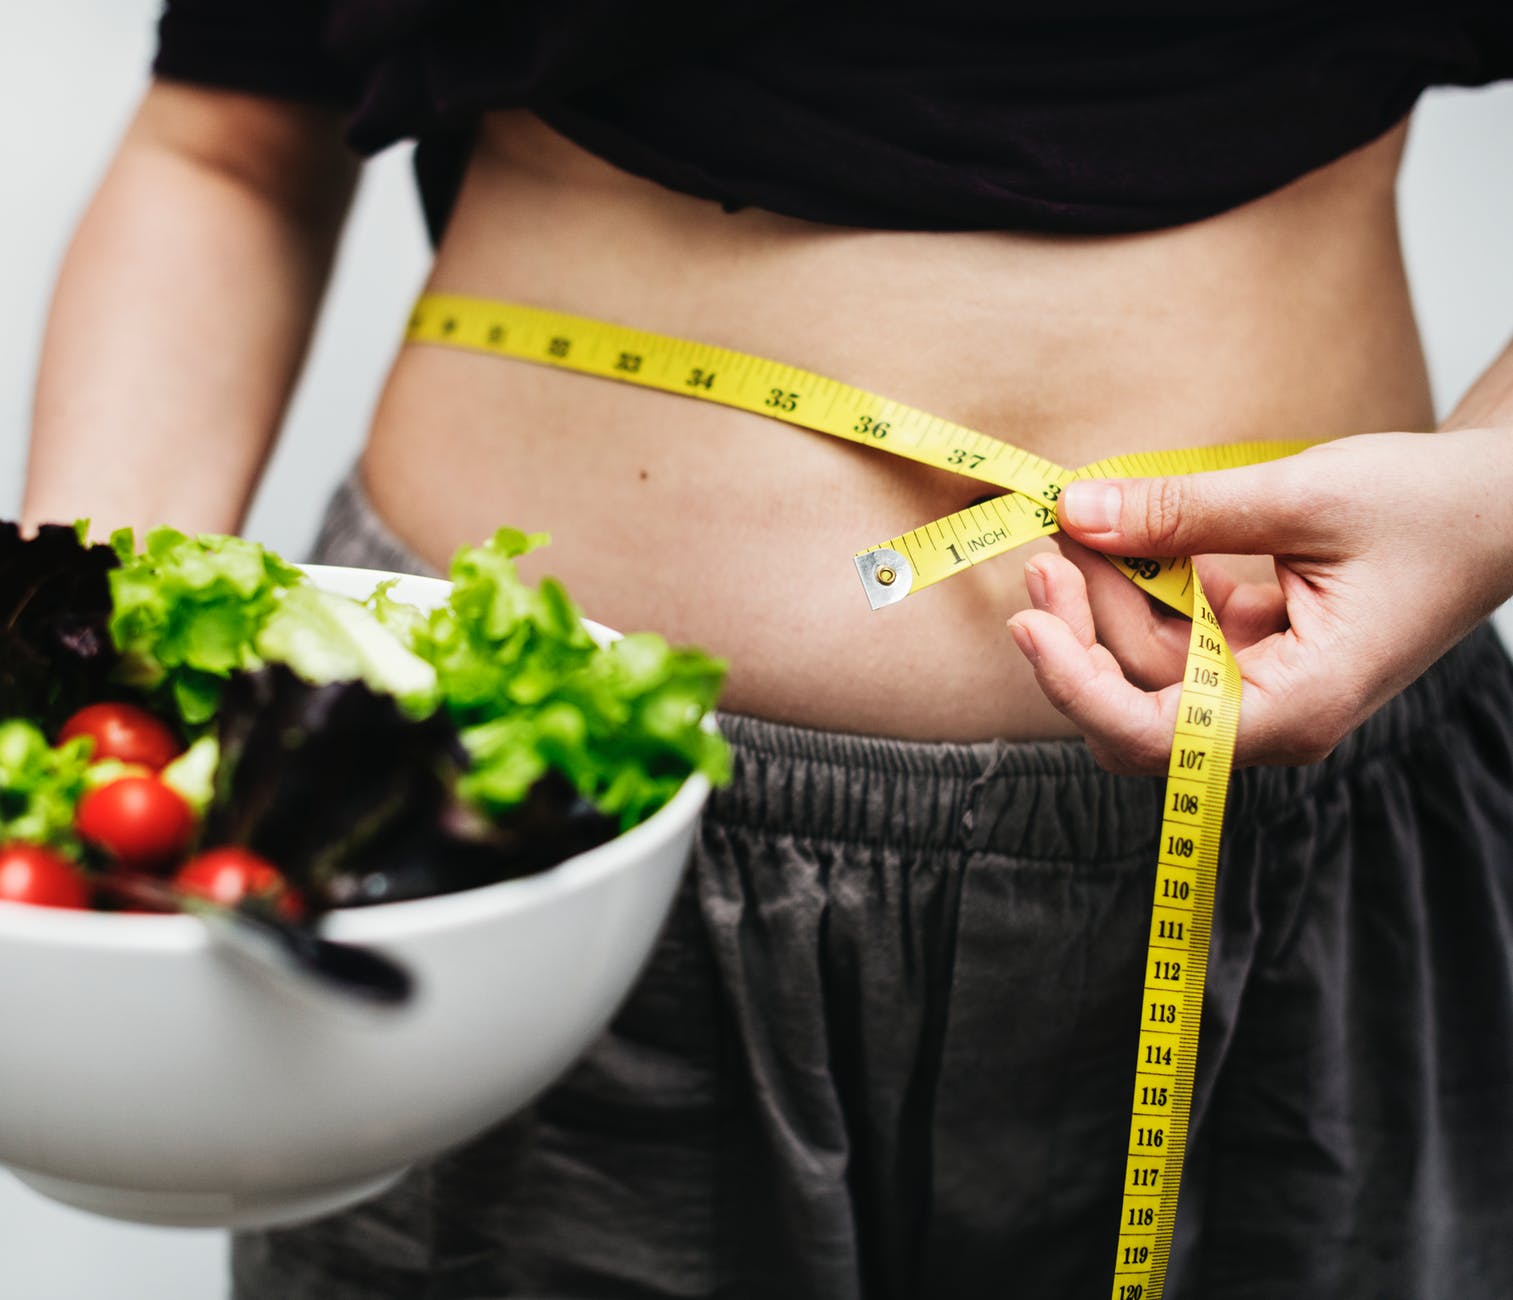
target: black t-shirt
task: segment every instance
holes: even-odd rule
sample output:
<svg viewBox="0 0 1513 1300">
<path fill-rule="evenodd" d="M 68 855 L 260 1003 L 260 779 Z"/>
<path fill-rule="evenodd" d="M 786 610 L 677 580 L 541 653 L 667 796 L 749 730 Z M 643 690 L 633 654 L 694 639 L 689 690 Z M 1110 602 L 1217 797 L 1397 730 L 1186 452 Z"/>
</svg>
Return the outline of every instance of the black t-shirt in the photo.
<svg viewBox="0 0 1513 1300">
<path fill-rule="evenodd" d="M 1264 194 L 1376 137 L 1403 117 L 1427 86 L 1483 84 L 1513 74 L 1513 0 L 1153 0 L 1137 5 L 1110 0 L 830 3 L 766 0 L 738 6 L 593 0 L 167 0 L 154 70 L 163 77 L 342 105 L 350 111 L 350 144 L 367 155 L 403 138 L 418 139 L 417 168 L 433 237 L 445 223 L 477 115 L 492 108 L 528 108 L 570 139 L 625 170 L 733 209 L 752 206 L 820 222 L 888 229 L 1007 229 L 1105 233 L 1167 227 L 1210 215 Z"/>
</svg>

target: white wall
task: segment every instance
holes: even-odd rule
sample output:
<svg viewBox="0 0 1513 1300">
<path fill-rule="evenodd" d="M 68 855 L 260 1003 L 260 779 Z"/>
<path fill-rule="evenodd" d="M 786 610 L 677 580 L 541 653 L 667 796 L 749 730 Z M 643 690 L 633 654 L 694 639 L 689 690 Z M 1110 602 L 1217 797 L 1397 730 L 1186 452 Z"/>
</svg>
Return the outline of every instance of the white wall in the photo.
<svg viewBox="0 0 1513 1300">
<path fill-rule="evenodd" d="M 0 136 L 0 303 L 0 518 L 18 510 L 31 382 L 50 280 L 68 232 L 143 84 L 158 0 L 53 0 L 0 7 L 0 106 L 8 127 Z M 1408 258 L 1440 409 L 1446 409 L 1513 331 L 1513 84 L 1482 92 L 1436 92 L 1424 102 L 1412 138 L 1401 192 Z M 424 240 L 409 184 L 407 151 L 395 150 L 370 167 L 308 374 L 246 531 L 294 557 L 312 540 L 321 504 L 338 475 L 355 454 L 377 385 L 425 266 Z M 53 1206 L 0 1173 L 0 1296 L 39 1300 L 199 1300 L 223 1294 L 224 1237 L 125 1227 Z M 164 1105 L 172 1105 L 172 1080 L 164 1080 Z"/>
</svg>

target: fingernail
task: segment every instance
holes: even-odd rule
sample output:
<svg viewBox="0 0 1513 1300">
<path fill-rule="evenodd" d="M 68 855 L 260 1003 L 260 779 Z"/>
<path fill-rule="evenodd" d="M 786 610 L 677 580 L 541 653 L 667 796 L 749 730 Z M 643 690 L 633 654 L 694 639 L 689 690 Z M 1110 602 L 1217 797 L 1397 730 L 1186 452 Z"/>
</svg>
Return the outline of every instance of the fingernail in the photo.
<svg viewBox="0 0 1513 1300">
<path fill-rule="evenodd" d="M 1031 634 L 1025 627 L 1011 619 L 1008 623 L 1009 629 L 1018 647 L 1033 666 L 1038 660 L 1038 652 Z"/>
<path fill-rule="evenodd" d="M 1046 600 L 1046 591 L 1045 576 L 1035 563 L 1031 561 L 1026 563 L 1024 570 L 1027 590 L 1033 604 L 1038 608 L 1042 608 Z"/>
<path fill-rule="evenodd" d="M 1104 483 L 1075 483 L 1067 485 L 1062 493 L 1058 505 L 1058 516 L 1066 522 L 1079 529 L 1090 532 L 1109 532 L 1116 528 L 1120 515 L 1121 493 L 1117 486 Z"/>
</svg>

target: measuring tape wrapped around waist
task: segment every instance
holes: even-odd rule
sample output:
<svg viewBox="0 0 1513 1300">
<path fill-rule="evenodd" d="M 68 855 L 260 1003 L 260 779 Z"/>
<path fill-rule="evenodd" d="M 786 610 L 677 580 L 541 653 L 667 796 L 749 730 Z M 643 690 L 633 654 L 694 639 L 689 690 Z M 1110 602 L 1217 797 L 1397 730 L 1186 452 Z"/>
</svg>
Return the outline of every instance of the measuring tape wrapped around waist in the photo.
<svg viewBox="0 0 1513 1300">
<path fill-rule="evenodd" d="M 430 293 L 417 301 L 406 339 L 491 353 L 722 404 L 863 445 L 1004 489 L 1003 493 L 861 551 L 853 557 L 865 595 L 875 610 L 896 603 L 957 572 L 1057 531 L 1056 502 L 1068 482 L 1088 478 L 1166 476 L 1245 465 L 1298 452 L 1305 442 L 1268 442 L 1116 456 L 1071 471 L 1010 444 L 894 401 L 773 360 L 584 318 L 509 303 Z M 1186 1143 L 1222 824 L 1241 696 L 1240 673 L 1190 559 L 1110 558 L 1133 583 L 1193 621 L 1163 802 L 1113 1286 L 1112 1300 L 1159 1300 L 1164 1283 Z"/>
</svg>

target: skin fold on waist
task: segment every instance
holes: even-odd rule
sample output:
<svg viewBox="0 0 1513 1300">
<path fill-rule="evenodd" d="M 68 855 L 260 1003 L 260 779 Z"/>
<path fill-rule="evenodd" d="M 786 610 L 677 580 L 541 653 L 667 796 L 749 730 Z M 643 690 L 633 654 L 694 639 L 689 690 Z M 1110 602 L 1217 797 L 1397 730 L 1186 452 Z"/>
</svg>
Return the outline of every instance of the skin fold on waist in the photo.
<svg viewBox="0 0 1513 1300">
<path fill-rule="evenodd" d="M 1273 194 L 1218 217 L 1163 232 L 1090 238 L 1019 234 L 882 232 L 823 226 L 676 195 L 599 162 L 523 112 L 487 118 L 427 287 L 551 308 L 775 358 L 902 401 L 1074 467 L 1116 452 L 1431 427 L 1433 409 L 1399 249 L 1393 186 L 1407 125 Z M 551 533 L 553 545 L 524 562 L 526 576 L 558 575 L 592 617 L 622 630 L 647 629 L 724 654 L 732 663 L 725 707 L 800 725 L 928 739 L 1036 738 L 1071 735 L 1010 643 L 1003 622 L 1026 604 L 1021 553 L 992 561 L 886 610 L 870 611 L 850 560 L 854 552 L 961 507 L 993 488 L 729 408 L 500 358 L 414 345 L 398 356 L 376 414 L 362 469 L 367 490 L 390 528 L 435 566 L 502 523 Z M 1251 577 L 1271 572 L 1265 557 L 1234 562 Z"/>
</svg>

